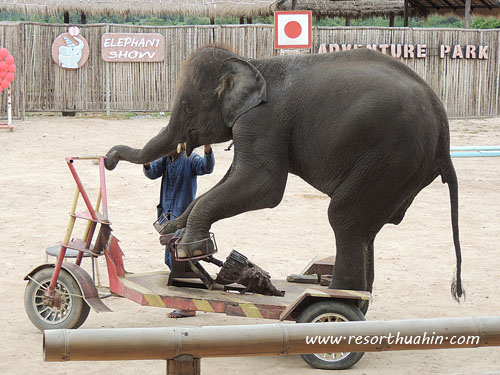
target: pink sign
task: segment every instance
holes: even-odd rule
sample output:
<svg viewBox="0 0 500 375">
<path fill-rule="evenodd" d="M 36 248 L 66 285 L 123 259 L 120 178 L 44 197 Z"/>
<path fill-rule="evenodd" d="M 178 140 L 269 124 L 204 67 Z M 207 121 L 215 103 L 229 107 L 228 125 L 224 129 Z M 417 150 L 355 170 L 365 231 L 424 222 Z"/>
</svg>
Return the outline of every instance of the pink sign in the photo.
<svg viewBox="0 0 500 375">
<path fill-rule="evenodd" d="M 104 33 L 101 40 L 102 60 L 109 62 L 160 62 L 164 60 L 165 39 L 163 35 L 158 33 Z"/>
</svg>

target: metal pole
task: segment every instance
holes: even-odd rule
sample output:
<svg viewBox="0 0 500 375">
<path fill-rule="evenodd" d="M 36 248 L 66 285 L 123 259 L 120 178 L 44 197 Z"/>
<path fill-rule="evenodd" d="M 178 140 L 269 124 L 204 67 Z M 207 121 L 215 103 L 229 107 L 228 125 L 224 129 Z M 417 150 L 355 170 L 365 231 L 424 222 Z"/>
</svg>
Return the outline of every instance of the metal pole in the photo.
<svg viewBox="0 0 500 375">
<path fill-rule="evenodd" d="M 8 128 L 11 128 L 12 126 L 12 110 L 11 91 L 11 87 L 9 86 L 7 90 L 7 122 Z"/>
<path fill-rule="evenodd" d="M 357 352 L 457 348 L 468 348 L 486 346 L 500 346 L 500 317 L 488 317 L 484 318 L 453 318 L 383 321 L 364 321 L 314 324 L 308 323 L 287 324 L 283 323 L 256 325 L 189 327 L 106 329 L 70 330 L 44 330 L 44 360 L 48 362 L 63 361 L 131 360 L 173 359 L 181 355 L 189 355 L 194 358 L 240 356 L 261 356 L 334 352 Z M 307 338 L 332 337 L 327 343 L 307 342 Z"/>
</svg>

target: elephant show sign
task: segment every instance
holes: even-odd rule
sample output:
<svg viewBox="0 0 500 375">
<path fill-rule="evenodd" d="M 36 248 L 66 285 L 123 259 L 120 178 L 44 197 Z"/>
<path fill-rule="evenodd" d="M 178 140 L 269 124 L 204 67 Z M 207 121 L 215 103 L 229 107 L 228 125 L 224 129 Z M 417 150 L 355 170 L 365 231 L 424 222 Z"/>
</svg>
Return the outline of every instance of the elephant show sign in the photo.
<svg viewBox="0 0 500 375">
<path fill-rule="evenodd" d="M 160 62 L 164 60 L 165 40 L 163 35 L 158 33 L 104 33 L 101 39 L 102 60 L 109 62 Z"/>
<path fill-rule="evenodd" d="M 80 28 L 73 26 L 68 29 L 68 32 L 60 35 L 55 39 L 52 45 L 52 58 L 57 64 L 63 68 L 72 70 L 77 69 L 84 65 L 88 59 L 89 55 L 89 47 L 85 38 L 80 35 Z"/>
</svg>

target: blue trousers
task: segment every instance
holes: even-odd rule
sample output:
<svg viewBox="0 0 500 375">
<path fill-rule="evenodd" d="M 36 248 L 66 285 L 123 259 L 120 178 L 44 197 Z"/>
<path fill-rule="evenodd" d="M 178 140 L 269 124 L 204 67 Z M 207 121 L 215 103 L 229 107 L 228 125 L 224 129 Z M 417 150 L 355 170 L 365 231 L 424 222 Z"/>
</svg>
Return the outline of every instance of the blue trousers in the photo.
<svg viewBox="0 0 500 375">
<path fill-rule="evenodd" d="M 164 259 L 165 264 L 169 267 L 170 271 L 172 268 L 172 261 L 171 252 L 170 252 L 167 244 L 165 247 L 165 261 Z"/>
</svg>

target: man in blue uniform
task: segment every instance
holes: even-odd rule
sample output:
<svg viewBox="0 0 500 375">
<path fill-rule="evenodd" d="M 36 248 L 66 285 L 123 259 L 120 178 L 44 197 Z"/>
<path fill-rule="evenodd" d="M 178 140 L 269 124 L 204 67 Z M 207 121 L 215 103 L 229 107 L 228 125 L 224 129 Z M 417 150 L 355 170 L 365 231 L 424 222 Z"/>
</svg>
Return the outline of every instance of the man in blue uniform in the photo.
<svg viewBox="0 0 500 375">
<path fill-rule="evenodd" d="M 197 187 L 197 176 L 212 173 L 215 163 L 214 154 L 210 145 L 204 145 L 204 158 L 193 152 L 188 158 L 184 151 L 158 159 L 149 164 L 143 165 L 143 171 L 146 177 L 150 179 L 156 179 L 162 177 L 160 196 L 160 201 L 157 207 L 157 213 L 159 218 L 164 214 L 165 220 L 172 220 L 180 216 L 194 199 L 196 195 Z M 175 310 L 167 316 L 176 318 L 195 315 L 195 311 L 185 311 Z M 165 251 L 165 264 L 172 269 L 172 262 L 170 252 L 167 245 Z"/>
</svg>

